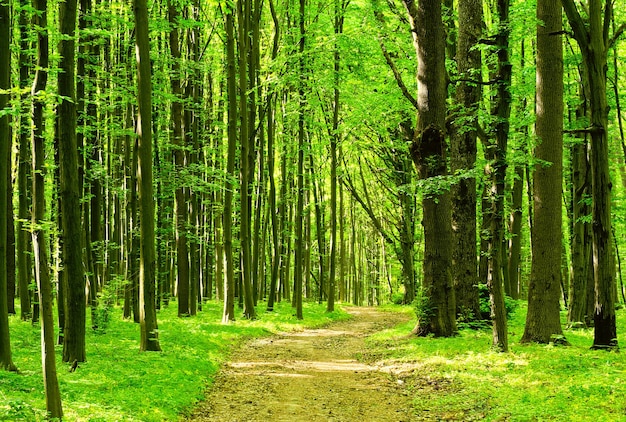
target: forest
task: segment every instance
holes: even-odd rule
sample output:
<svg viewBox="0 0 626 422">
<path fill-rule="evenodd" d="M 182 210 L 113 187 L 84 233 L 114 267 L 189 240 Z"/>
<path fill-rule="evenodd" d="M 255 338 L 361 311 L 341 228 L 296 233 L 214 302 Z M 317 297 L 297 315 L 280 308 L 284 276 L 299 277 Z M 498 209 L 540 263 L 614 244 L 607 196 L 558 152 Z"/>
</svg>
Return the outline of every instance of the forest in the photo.
<svg viewBox="0 0 626 422">
<path fill-rule="evenodd" d="M 189 416 L 234 348 L 247 340 L 294 330 L 313 330 L 360 315 L 355 309 L 365 306 L 408 318 L 363 334 L 370 352 L 358 354 L 363 362 L 422 361 L 428 373 L 397 379 L 412 386 L 414 412 L 433 411 L 431 420 L 526 419 L 584 420 L 571 400 L 588 400 L 590 421 L 626 418 L 626 388 L 618 382 L 626 364 L 619 353 L 618 334 L 626 325 L 622 256 L 626 246 L 626 145 L 623 114 L 626 17 L 621 0 L 180 0 L 120 2 L 116 0 L 0 0 L 0 420 L 172 420 Z M 571 370 L 573 379 L 559 384 L 548 375 Z M 556 397 L 546 417 L 538 397 Z M 517 394 L 520 378 L 529 382 L 529 395 Z M 98 392 L 99 399 L 89 398 L 83 388 Z M 505 387 L 494 394 L 494 381 Z"/>
</svg>

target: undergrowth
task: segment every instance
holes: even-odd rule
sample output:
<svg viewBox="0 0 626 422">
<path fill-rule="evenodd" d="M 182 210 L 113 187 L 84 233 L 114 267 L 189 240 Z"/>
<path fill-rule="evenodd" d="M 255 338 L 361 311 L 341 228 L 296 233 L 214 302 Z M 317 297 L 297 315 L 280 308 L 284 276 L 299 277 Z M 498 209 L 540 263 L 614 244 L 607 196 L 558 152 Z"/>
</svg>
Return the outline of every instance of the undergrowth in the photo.
<svg viewBox="0 0 626 422">
<path fill-rule="evenodd" d="M 520 344 L 526 313 L 526 304 L 520 301 L 508 320 L 510 353 L 499 353 L 491 350 L 492 334 L 490 328 L 479 330 L 461 329 L 458 336 L 450 338 L 421 338 L 407 335 L 415 324 L 414 320 L 371 336 L 368 341 L 377 359 L 392 363 L 397 368 L 396 375 L 403 378 L 404 384 L 414 398 L 415 420 L 496 421 L 607 421 L 626 420 L 626 356 L 622 353 L 590 350 L 593 338 L 593 329 L 564 330 L 564 334 L 571 346 Z M 617 312 L 618 336 L 626 331 L 626 309 Z M 411 313 L 411 309 L 396 307 L 398 311 Z"/>
<path fill-rule="evenodd" d="M 193 318 L 178 318 L 176 303 L 171 303 L 169 307 L 158 312 L 159 335 L 163 352 L 139 352 L 139 326 L 131 321 L 123 320 L 120 308 L 110 307 L 106 310 L 106 325 L 101 319 L 97 330 L 89 330 L 87 336 L 87 362 L 81 363 L 75 372 L 69 373 L 69 364 L 61 363 L 61 346 L 57 346 L 57 367 L 65 417 L 69 421 L 174 421 L 186 410 L 203 397 L 203 391 L 210 385 L 217 370 L 234 346 L 247 339 L 264 336 L 280 331 L 300 330 L 304 328 L 322 326 L 333 320 L 347 318 L 344 312 L 325 313 L 325 306 L 309 302 L 304 305 L 304 320 L 298 322 L 289 303 L 279 302 L 272 313 L 264 312 L 265 304 L 259 304 L 257 321 L 241 319 L 227 325 L 221 324 L 222 305 L 212 302 L 203 305 L 203 311 Z M 0 372 L 0 421 L 45 421 L 45 402 L 41 369 L 40 328 L 19 320 L 19 316 L 11 316 L 10 324 L 13 359 L 21 373 Z"/>
</svg>

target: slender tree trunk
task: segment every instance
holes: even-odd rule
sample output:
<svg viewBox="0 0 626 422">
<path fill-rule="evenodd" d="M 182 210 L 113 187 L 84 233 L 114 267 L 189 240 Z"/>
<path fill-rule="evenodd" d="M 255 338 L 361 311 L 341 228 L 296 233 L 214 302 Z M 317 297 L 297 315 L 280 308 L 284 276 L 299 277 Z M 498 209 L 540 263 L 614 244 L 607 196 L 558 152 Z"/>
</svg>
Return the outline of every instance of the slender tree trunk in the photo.
<svg viewBox="0 0 626 422">
<path fill-rule="evenodd" d="M 561 336 L 563 332 L 560 324 L 561 258 L 562 247 L 554 243 L 562 240 L 562 187 L 563 105 L 563 63 L 562 42 L 560 34 L 562 27 L 562 10 L 560 2 L 549 0 L 540 0 L 537 5 L 537 55 L 536 133 L 538 141 L 535 147 L 535 157 L 543 162 L 536 167 L 534 173 L 534 222 L 532 240 L 532 264 L 528 295 L 528 309 L 524 334 L 521 341 L 528 342 L 548 343 L 552 336 Z"/>
<path fill-rule="evenodd" d="M 140 345 L 140 351 L 161 351 L 158 335 L 158 329 L 156 313 L 155 286 L 155 244 L 152 163 L 152 117 L 150 51 L 150 46 L 148 34 L 148 13 L 146 0 L 134 0 L 134 11 L 136 34 L 136 46 L 138 101 L 138 119 L 137 123 L 138 139 L 138 169 L 140 231 L 139 297 L 139 314 L 141 338 Z"/>
<path fill-rule="evenodd" d="M 63 362 L 86 361 L 85 340 L 85 323 L 86 317 L 85 294 L 85 281 L 82 256 L 82 230 L 80 208 L 80 191 L 78 173 L 78 153 L 76 131 L 76 119 L 75 52 L 75 35 L 77 12 L 77 0 L 70 0 L 60 4 L 60 31 L 66 38 L 62 39 L 59 45 L 61 71 L 58 76 L 58 91 L 61 99 L 57 111 L 58 122 L 57 126 L 60 152 L 60 189 L 62 232 L 62 253 L 65 305 L 65 316 L 63 358 Z"/>
<path fill-rule="evenodd" d="M 303 319 L 302 300 L 304 253 L 304 178 L 305 120 L 305 110 L 306 100 L 304 83 L 305 73 L 305 60 L 304 55 L 306 39 L 305 24 L 305 8 L 306 0 L 299 0 L 299 39 L 298 50 L 300 55 L 299 60 L 299 68 L 300 80 L 298 90 L 299 105 L 298 122 L 298 148 L 297 171 L 297 199 L 295 225 L 295 237 L 294 288 L 294 298 L 297 319 Z"/>
<path fill-rule="evenodd" d="M 593 349 L 607 349 L 618 348 L 615 311 L 615 275 L 611 242 L 611 186 L 608 149 L 608 103 L 606 94 L 608 49 L 610 40 L 608 32 L 612 9 L 611 4 L 603 5 L 602 0 L 590 0 L 586 12 L 589 16 L 588 23 L 584 22 L 573 0 L 563 0 L 563 5 L 576 40 L 581 50 L 587 74 L 586 84 L 588 85 L 590 114 L 591 155 L 590 164 L 591 169 L 592 219 L 592 250 L 595 292 L 594 329 Z"/>
<path fill-rule="evenodd" d="M 506 157 L 509 129 L 509 121 L 511 105 L 511 95 L 510 91 L 511 77 L 511 64 L 509 58 L 509 35 L 510 31 L 509 12 L 510 0 L 498 0 L 497 4 L 498 14 L 498 31 L 495 37 L 495 42 L 498 60 L 496 74 L 497 83 L 495 100 L 492 111 L 495 121 L 493 132 L 495 139 L 490 141 L 486 148 L 485 154 L 489 162 L 486 172 L 489 176 L 488 199 L 488 212 L 482 211 L 488 227 L 487 246 L 487 283 L 490 295 L 491 315 L 493 322 L 493 346 L 500 351 L 504 352 L 508 351 L 508 343 L 507 320 L 504 304 L 503 277 L 503 256 L 504 222 L 505 180 L 507 166 Z"/>
<path fill-rule="evenodd" d="M 235 285 L 232 226 L 233 180 L 235 176 L 235 168 L 237 128 L 237 103 L 236 80 L 235 53 L 234 26 L 234 11 L 230 4 L 226 12 L 226 23 L 225 21 L 227 40 L 227 85 L 228 107 L 228 130 L 227 177 L 225 185 L 224 196 L 223 226 L 224 230 L 224 251 L 226 262 L 226 276 L 224 280 L 224 306 L 222 322 L 227 323 L 234 320 L 234 293 Z"/>
<path fill-rule="evenodd" d="M 46 401 L 46 406 L 49 417 L 62 419 L 63 414 L 56 368 L 53 313 L 52 304 L 52 286 L 49 278 L 48 253 L 43 225 L 45 216 L 45 198 L 44 185 L 45 171 L 44 167 L 45 155 L 45 121 L 44 116 L 45 100 L 42 96 L 46 88 L 48 63 L 47 4 L 46 0 L 37 0 L 33 3 L 38 13 L 34 16 L 34 24 L 38 27 L 37 58 L 37 67 L 31 92 L 33 97 L 32 122 L 32 133 L 33 187 L 32 222 L 35 229 L 32 233 L 36 280 L 38 285 L 39 299 L 42 320 L 41 333 L 42 368 Z"/>
<path fill-rule="evenodd" d="M 252 270 L 251 243 L 251 199 L 250 192 L 252 184 L 250 175 L 253 174 L 253 165 L 250 158 L 254 147 L 253 136 L 250 132 L 249 123 L 248 94 L 247 59 L 250 49 L 248 32 L 250 25 L 251 0 L 237 0 L 239 47 L 239 111 L 240 125 L 239 129 L 240 137 L 241 186 L 240 193 L 241 217 L 240 232 L 242 263 L 241 271 L 244 305 L 244 317 L 250 319 L 256 319 L 252 289 Z M 250 92 L 254 92 L 253 88 Z"/>
<path fill-rule="evenodd" d="M 480 0 L 461 0 L 458 5 L 459 25 L 457 64 L 460 81 L 456 88 L 456 101 L 461 110 L 461 114 L 456 121 L 459 126 L 453 125 L 453 132 L 451 138 L 451 158 L 450 163 L 452 172 L 468 172 L 474 169 L 476 158 L 476 129 L 478 110 L 481 99 L 481 85 L 470 81 L 480 80 L 482 62 L 480 49 L 476 48 L 479 41 L 484 23 L 482 11 L 483 5 Z M 478 297 L 478 280 L 476 234 L 476 181 L 474 176 L 464 176 L 452 190 L 453 263 L 452 274 L 457 304 L 457 313 L 467 320 L 480 319 L 480 307 Z"/>
<path fill-rule="evenodd" d="M 278 217 L 279 211 L 276 200 L 275 163 L 274 144 L 276 132 L 275 118 L 276 98 L 276 93 L 271 90 L 267 100 L 267 141 L 268 155 L 267 159 L 269 186 L 269 204 L 272 229 L 272 238 L 274 250 L 270 283 L 268 297 L 267 310 L 272 312 L 277 293 L 277 289 L 279 274 L 279 270 L 281 263 L 281 236 L 279 235 L 280 221 Z M 277 58 L 280 34 L 280 23 L 277 16 L 273 1 L 269 0 L 270 10 L 274 26 L 273 44 L 272 53 L 272 61 Z"/>
<path fill-rule="evenodd" d="M 8 274 L 7 259 L 8 240 L 7 233 L 8 225 L 14 222 L 9 220 L 8 209 L 9 205 L 8 198 L 10 160 L 11 136 L 9 115 L 3 112 L 0 118 L 0 252 L 0 370 L 17 370 L 12 360 L 8 315 L 8 305 L 7 278 Z M 4 111 L 9 104 L 10 74 L 11 74 L 10 63 L 11 54 L 10 49 L 10 15 L 8 3 L 0 3 L 0 111 Z"/>
<path fill-rule="evenodd" d="M 29 286 L 32 278 L 31 244 L 30 233 L 23 222 L 29 220 L 31 191 L 30 185 L 32 185 L 30 167 L 31 169 L 30 140 L 30 110 L 28 105 L 30 100 L 28 94 L 24 92 L 21 96 L 22 106 L 20 112 L 18 167 L 18 204 L 17 241 L 17 253 L 18 283 L 20 295 L 20 307 L 21 319 L 25 321 L 32 316 L 32 290 Z M 26 10 L 26 0 L 22 0 L 19 18 L 20 40 L 19 70 L 20 74 L 20 89 L 25 92 L 29 85 L 30 78 L 29 74 L 31 65 L 29 57 L 26 53 L 30 46 L 28 26 L 28 18 Z"/>
<path fill-rule="evenodd" d="M 172 58 L 170 84 L 174 98 L 171 105 L 171 118 L 173 127 L 172 134 L 173 151 L 176 174 L 180 174 L 185 167 L 184 130 L 180 64 L 181 58 L 179 33 L 178 29 L 179 19 L 178 5 L 168 1 L 168 14 L 170 27 L 169 40 L 171 54 Z M 190 282 L 187 233 L 187 202 L 182 178 L 176 179 L 175 202 L 176 239 L 178 316 L 189 316 L 189 300 Z"/>
</svg>

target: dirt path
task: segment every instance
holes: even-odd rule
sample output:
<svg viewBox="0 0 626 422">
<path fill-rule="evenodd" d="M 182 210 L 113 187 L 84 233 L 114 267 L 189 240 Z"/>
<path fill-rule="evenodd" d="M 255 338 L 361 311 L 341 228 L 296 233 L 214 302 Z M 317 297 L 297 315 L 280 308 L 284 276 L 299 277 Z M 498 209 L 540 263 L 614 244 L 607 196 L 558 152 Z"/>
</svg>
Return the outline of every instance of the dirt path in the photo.
<svg viewBox="0 0 626 422">
<path fill-rule="evenodd" d="M 214 385 L 203 402 L 198 405 L 188 420 L 195 421 L 242 422 L 253 421 L 275 421 L 294 422 L 298 421 L 397 422 L 411 420 L 411 400 L 402 381 L 395 379 L 385 368 L 358 362 L 357 357 L 366 351 L 365 337 L 369 334 L 408 320 L 406 315 L 381 312 L 371 308 L 349 308 L 352 319 L 335 323 L 326 328 L 283 334 L 250 342 L 235 353 L 219 374 Z"/>
</svg>

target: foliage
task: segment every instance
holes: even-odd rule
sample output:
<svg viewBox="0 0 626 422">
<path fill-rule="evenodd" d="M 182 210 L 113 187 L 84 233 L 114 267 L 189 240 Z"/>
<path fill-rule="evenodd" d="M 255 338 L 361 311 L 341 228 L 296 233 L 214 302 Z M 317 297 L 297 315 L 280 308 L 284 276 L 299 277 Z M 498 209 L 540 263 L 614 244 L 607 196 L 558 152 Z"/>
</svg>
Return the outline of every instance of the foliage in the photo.
<svg viewBox="0 0 626 422">
<path fill-rule="evenodd" d="M 496 353 L 491 348 L 491 331 L 461 330 L 457 337 L 441 338 L 406 337 L 406 333 L 412 328 L 411 322 L 372 335 L 367 342 L 374 350 L 365 358 L 374 359 L 381 365 L 387 360 L 393 361 L 392 376 L 402 379 L 407 394 L 413 395 L 416 415 L 428 415 L 429 420 L 509 420 L 513 421 L 546 420 L 606 421 L 623 419 L 626 411 L 626 386 L 622 381 L 626 365 L 626 358 L 622 353 L 593 351 L 589 349 L 593 336 L 593 330 L 564 330 L 571 347 L 517 343 L 523 332 L 526 313 L 525 302 L 517 302 L 517 311 L 512 314 L 509 324 L 510 353 Z M 621 310 L 617 312 L 619 333 L 626 329 L 626 312 Z"/>
<path fill-rule="evenodd" d="M 121 308 L 113 307 L 109 309 L 109 324 L 105 334 L 87 332 L 87 362 L 80 363 L 75 372 L 69 373 L 67 365 L 62 363 L 58 352 L 57 366 L 66 419 L 73 421 L 151 421 L 176 420 L 179 414 L 202 398 L 204 389 L 211 384 L 215 374 L 234 346 L 247 339 L 264 336 L 280 331 L 295 330 L 324 325 L 331 321 L 348 317 L 342 310 L 327 314 L 324 306 L 309 302 L 304 305 L 305 321 L 295 321 L 290 303 L 284 302 L 277 303 L 272 313 L 260 313 L 256 321 L 240 320 L 228 325 L 221 325 L 221 305 L 214 302 L 203 304 L 203 312 L 196 317 L 181 319 L 177 317 L 175 302 L 158 314 L 160 341 L 164 351 L 160 353 L 138 353 L 139 325 L 122 318 Z M 39 327 L 22 322 L 15 315 L 10 322 L 15 363 L 22 373 L 0 372 L 0 420 L 13 421 L 45 421 L 45 407 L 40 358 Z"/>
</svg>

